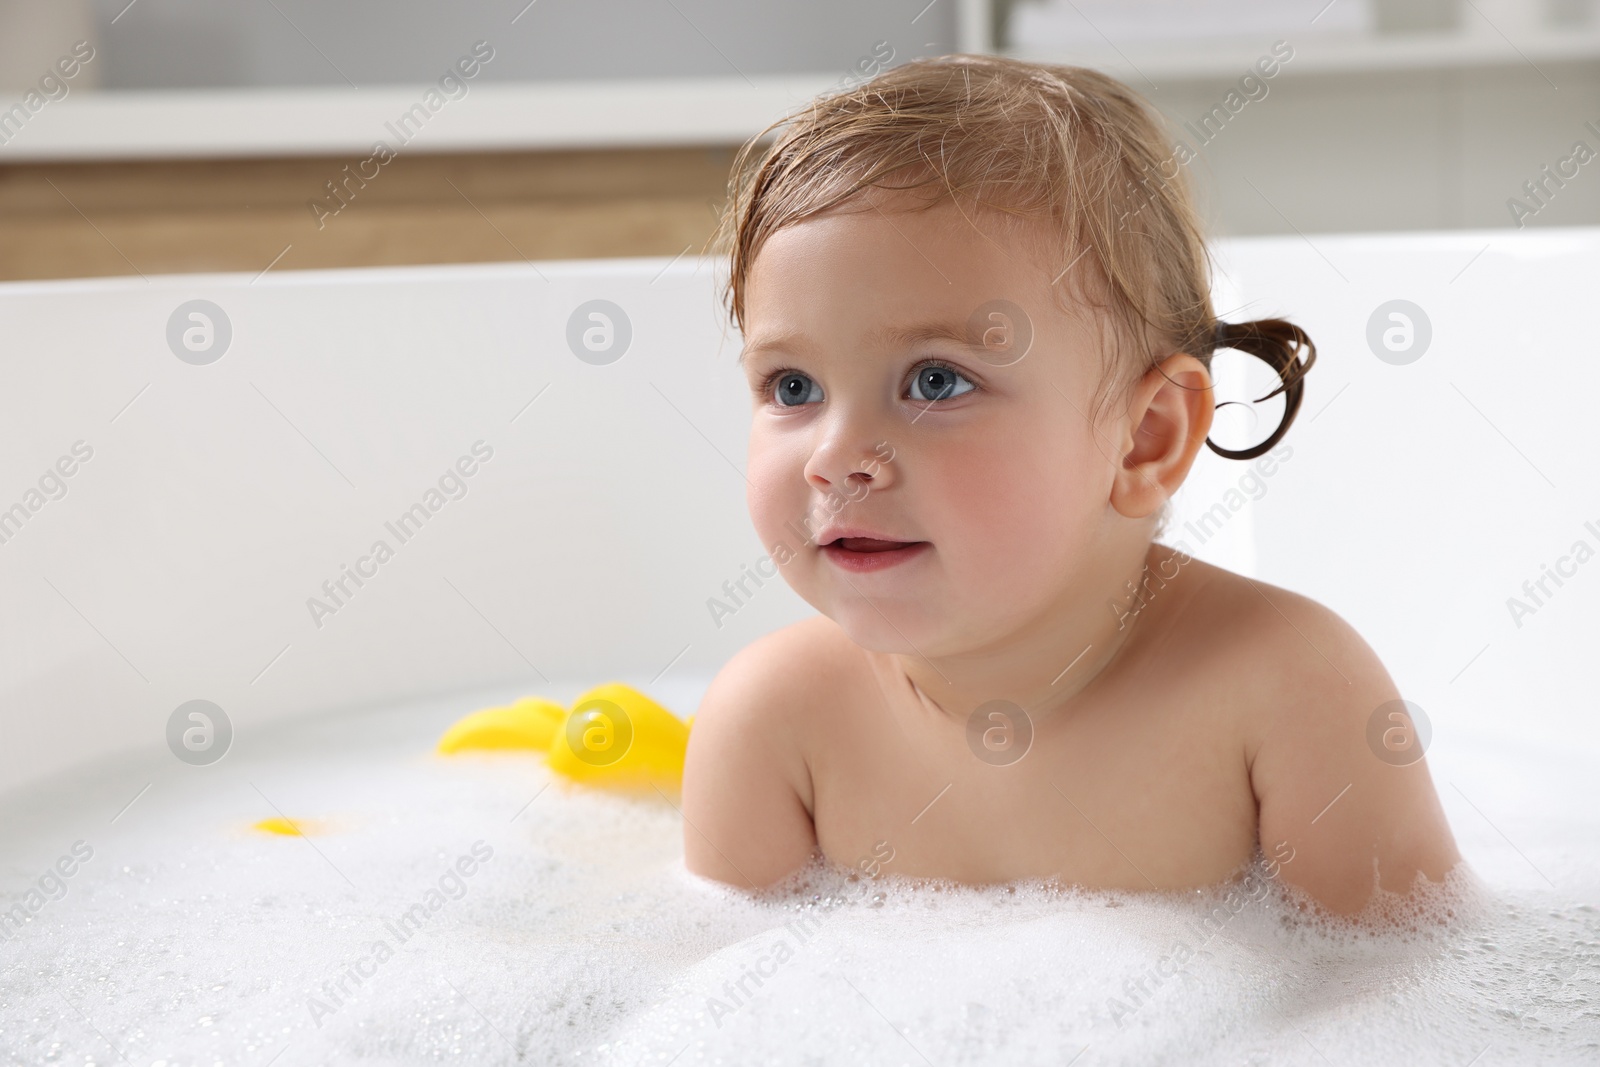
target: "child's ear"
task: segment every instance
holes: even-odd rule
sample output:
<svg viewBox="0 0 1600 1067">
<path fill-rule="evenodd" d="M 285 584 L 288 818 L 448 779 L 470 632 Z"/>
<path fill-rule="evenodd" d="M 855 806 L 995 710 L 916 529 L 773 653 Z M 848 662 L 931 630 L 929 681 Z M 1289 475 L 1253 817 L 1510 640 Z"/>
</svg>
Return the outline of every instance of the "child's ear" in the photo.
<svg viewBox="0 0 1600 1067">
<path fill-rule="evenodd" d="M 1132 391 L 1119 445 L 1123 460 L 1112 487 L 1112 504 L 1120 514 L 1130 518 L 1143 518 L 1157 511 L 1181 486 L 1211 428 L 1214 406 L 1211 377 L 1205 366 L 1191 354 L 1176 352 L 1148 371 Z"/>
</svg>

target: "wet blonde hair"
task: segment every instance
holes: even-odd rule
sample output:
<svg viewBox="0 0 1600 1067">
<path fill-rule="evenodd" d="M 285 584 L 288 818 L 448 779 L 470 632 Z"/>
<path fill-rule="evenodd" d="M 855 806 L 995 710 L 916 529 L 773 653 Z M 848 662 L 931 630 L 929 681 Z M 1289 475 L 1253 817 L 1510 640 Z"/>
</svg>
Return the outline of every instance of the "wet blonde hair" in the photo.
<svg viewBox="0 0 1600 1067">
<path fill-rule="evenodd" d="M 1026 234 L 1044 247 L 1073 299 L 1102 311 L 1102 374 L 1092 419 L 1113 395 L 1121 396 L 1170 352 L 1190 352 L 1208 368 L 1216 348 L 1235 348 L 1261 358 L 1279 374 L 1280 387 L 1258 400 L 1285 393 L 1284 417 L 1275 432 L 1260 444 L 1236 452 L 1206 444 L 1226 458 L 1251 459 L 1274 446 L 1294 419 L 1316 348 L 1301 329 L 1279 318 L 1228 324 L 1216 320 L 1210 300 L 1210 264 L 1203 232 L 1182 173 L 1152 107 L 1123 83 L 1092 69 L 1030 63 L 1001 56 L 959 54 L 911 60 L 853 88 L 820 97 L 770 126 L 742 146 L 734 160 L 726 205 L 708 247 L 731 264 L 723 302 L 742 333 L 745 327 L 745 291 L 751 266 L 766 240 L 782 227 L 844 204 L 867 187 L 906 191 L 936 184 L 924 207 L 950 200 L 998 210 L 1011 221 L 1053 224 Z M 1132 360 L 1120 354 L 1128 340 L 1136 352 Z"/>
</svg>

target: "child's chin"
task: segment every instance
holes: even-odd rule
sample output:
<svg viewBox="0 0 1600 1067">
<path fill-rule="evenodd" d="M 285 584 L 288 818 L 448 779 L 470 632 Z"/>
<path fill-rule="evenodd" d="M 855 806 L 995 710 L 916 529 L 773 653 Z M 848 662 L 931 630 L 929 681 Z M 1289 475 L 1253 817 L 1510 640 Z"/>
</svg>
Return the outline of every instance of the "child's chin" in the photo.
<svg viewBox="0 0 1600 1067">
<path fill-rule="evenodd" d="M 857 600 L 844 604 L 834 604 L 824 611 L 853 643 L 866 650 L 881 653 L 921 656 L 931 654 L 930 649 L 940 643 L 942 628 L 938 620 L 925 617 L 920 611 L 906 610 L 908 605 L 887 603 L 880 599 L 874 603 Z"/>
</svg>

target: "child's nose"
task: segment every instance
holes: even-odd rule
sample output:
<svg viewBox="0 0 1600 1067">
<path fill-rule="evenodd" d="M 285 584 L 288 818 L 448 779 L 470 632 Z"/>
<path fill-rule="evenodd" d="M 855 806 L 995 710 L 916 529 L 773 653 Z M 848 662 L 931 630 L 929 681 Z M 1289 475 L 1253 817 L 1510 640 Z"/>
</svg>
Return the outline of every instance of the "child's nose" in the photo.
<svg viewBox="0 0 1600 1067">
<path fill-rule="evenodd" d="M 856 436 L 846 439 L 830 434 L 814 451 L 806 465 L 804 473 L 808 484 L 817 489 L 832 489 L 852 498 L 870 490 L 882 490 L 895 482 L 896 476 L 892 459 L 894 452 L 889 442 L 880 438 Z"/>
</svg>

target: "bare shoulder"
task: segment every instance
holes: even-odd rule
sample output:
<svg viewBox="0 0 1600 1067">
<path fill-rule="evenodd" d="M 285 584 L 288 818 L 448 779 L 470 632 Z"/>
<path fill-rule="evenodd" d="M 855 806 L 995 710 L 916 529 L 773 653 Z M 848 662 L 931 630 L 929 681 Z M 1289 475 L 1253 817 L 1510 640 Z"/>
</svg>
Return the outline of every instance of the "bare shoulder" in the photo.
<svg viewBox="0 0 1600 1067">
<path fill-rule="evenodd" d="M 1183 624 L 1211 635 L 1213 661 L 1238 671 L 1247 664 L 1254 696 L 1276 705 L 1312 686 L 1355 684 L 1359 681 L 1389 684 L 1388 674 L 1373 649 L 1345 619 L 1325 605 L 1305 595 L 1198 560 L 1190 560 L 1184 567 L 1198 570 L 1196 588 L 1184 613 Z"/>
<path fill-rule="evenodd" d="M 758 663 L 761 671 L 775 681 L 815 685 L 820 671 L 830 677 L 848 668 L 851 650 L 859 651 L 832 619 L 822 615 L 814 615 L 764 635 L 750 644 L 736 656 L 735 661 L 747 656 Z"/>
<path fill-rule="evenodd" d="M 830 706 L 829 691 L 842 684 L 847 654 L 833 621 L 817 616 L 762 636 L 734 655 L 716 675 L 697 709 L 685 759 L 683 790 L 686 865 L 693 873 L 750 889 L 770 884 L 806 862 L 816 844 L 812 821 L 813 793 L 808 757 L 815 709 Z"/>
<path fill-rule="evenodd" d="M 1225 681 L 1230 698 L 1236 701 L 1245 757 L 1253 768 L 1263 747 L 1270 742 L 1286 743 L 1319 723 L 1327 724 L 1366 701 L 1381 702 L 1399 696 L 1381 659 L 1353 626 L 1329 607 L 1305 595 L 1193 559 L 1184 566 L 1196 569 L 1197 583 L 1179 623 L 1187 632 L 1182 638 L 1201 653 Z"/>
<path fill-rule="evenodd" d="M 1208 564 L 1182 622 L 1191 627 L 1210 624 L 1207 640 L 1216 643 L 1216 663 L 1230 674 L 1230 691 L 1236 694 L 1245 758 L 1258 805 L 1260 846 L 1265 855 L 1281 864 L 1282 877 L 1337 914 L 1355 914 L 1369 902 L 1375 886 L 1405 896 L 1419 874 L 1437 882 L 1460 860 L 1437 797 L 1410 713 L 1381 658 L 1348 620 L 1315 599 Z"/>
<path fill-rule="evenodd" d="M 752 728 L 787 736 L 797 744 L 814 720 L 817 709 L 835 703 L 827 698 L 840 695 L 859 669 L 860 653 L 834 621 L 818 614 L 764 635 L 737 652 L 720 670 L 706 693 L 696 717 L 696 729 L 708 715 L 730 729 Z"/>
</svg>

